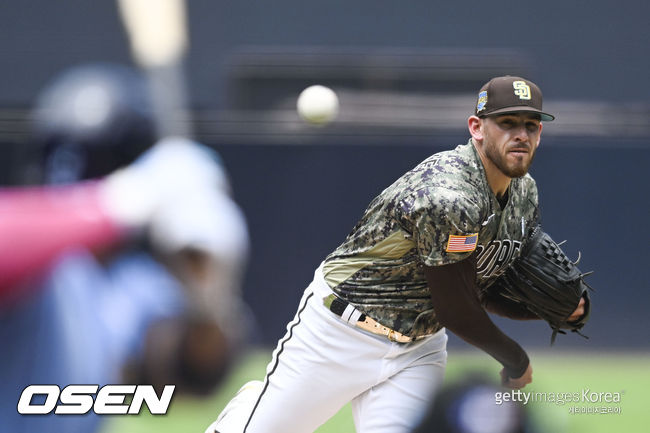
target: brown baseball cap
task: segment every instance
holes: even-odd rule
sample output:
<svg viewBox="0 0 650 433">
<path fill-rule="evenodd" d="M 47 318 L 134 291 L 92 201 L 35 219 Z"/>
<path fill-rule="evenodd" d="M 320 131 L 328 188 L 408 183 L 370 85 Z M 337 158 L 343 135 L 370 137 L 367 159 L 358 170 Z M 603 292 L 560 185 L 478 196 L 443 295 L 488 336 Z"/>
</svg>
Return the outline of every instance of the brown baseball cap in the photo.
<svg viewBox="0 0 650 433">
<path fill-rule="evenodd" d="M 475 115 L 481 117 L 489 115 L 522 112 L 529 112 L 539 114 L 542 121 L 551 121 L 556 118 L 552 115 L 542 111 L 542 93 L 538 86 L 532 82 L 521 77 L 507 76 L 493 78 L 480 89 L 475 110 Z"/>
</svg>

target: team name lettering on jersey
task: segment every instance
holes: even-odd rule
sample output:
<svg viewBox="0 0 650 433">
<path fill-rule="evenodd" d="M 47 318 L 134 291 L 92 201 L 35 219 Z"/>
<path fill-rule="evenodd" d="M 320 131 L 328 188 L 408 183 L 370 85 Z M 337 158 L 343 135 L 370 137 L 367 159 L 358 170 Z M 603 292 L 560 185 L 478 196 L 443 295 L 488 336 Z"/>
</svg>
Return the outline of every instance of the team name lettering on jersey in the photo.
<svg viewBox="0 0 650 433">
<path fill-rule="evenodd" d="M 493 240 L 486 246 L 480 245 L 476 248 L 478 253 L 477 260 L 477 274 L 480 279 L 488 279 L 501 275 L 505 270 L 518 255 L 521 247 L 521 241 L 505 239 L 507 240 Z"/>
</svg>

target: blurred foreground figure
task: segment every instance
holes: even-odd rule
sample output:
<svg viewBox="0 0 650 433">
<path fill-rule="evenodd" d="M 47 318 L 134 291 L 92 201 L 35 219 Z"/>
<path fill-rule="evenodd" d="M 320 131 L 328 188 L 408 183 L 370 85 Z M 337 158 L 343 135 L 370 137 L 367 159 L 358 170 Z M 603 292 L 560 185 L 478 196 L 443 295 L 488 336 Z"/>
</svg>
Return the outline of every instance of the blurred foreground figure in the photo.
<svg viewBox="0 0 650 433">
<path fill-rule="evenodd" d="M 97 430 L 100 418 L 93 415 L 18 415 L 16 406 L 24 387 L 33 384 L 57 384 L 61 389 L 71 384 L 153 383 L 159 394 L 165 384 L 176 385 L 176 395 L 182 392 L 201 394 L 212 392 L 225 373 L 234 350 L 246 331 L 241 327 L 240 283 L 248 247 L 248 234 L 242 213 L 230 197 L 227 178 L 214 152 L 186 138 L 166 138 L 154 143 L 152 120 L 143 82 L 133 71 L 115 66 L 100 65 L 76 68 L 57 78 L 41 97 L 34 112 L 34 133 L 43 150 L 44 179 L 49 186 L 0 189 L 0 344 L 3 348 L 0 360 L 0 432 L 88 432 Z"/>
</svg>

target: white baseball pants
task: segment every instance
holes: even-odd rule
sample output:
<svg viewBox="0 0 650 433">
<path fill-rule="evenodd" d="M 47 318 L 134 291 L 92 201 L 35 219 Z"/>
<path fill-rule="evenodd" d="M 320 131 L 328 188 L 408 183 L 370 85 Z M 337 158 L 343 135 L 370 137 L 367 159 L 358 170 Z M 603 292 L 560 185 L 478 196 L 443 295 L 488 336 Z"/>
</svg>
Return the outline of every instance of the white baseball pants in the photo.
<svg viewBox="0 0 650 433">
<path fill-rule="evenodd" d="M 320 267 L 315 273 L 314 280 L 305 291 L 294 319 L 287 327 L 287 333 L 279 342 L 268 368 L 264 382 L 249 392 L 241 392 L 233 399 L 220 418 L 206 431 L 224 433 L 311 433 L 350 401 L 357 433 L 409 433 L 418 424 L 432 401 L 433 395 L 442 382 L 447 355 L 446 346 L 447 337 L 444 329 L 429 337 L 407 344 L 391 342 L 386 338 L 369 333 L 347 323 L 323 306 L 323 298 L 333 292 L 324 281 Z"/>
</svg>

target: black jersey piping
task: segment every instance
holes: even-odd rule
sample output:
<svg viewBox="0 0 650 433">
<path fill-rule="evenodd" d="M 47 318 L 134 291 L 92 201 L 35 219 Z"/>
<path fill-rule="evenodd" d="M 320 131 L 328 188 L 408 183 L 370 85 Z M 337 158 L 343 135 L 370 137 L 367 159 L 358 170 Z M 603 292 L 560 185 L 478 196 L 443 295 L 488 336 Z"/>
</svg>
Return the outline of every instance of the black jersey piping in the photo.
<svg viewBox="0 0 650 433">
<path fill-rule="evenodd" d="M 282 340 L 280 344 L 280 349 L 277 354 L 275 358 L 275 363 L 271 371 L 267 374 L 265 382 L 264 387 L 258 398 L 246 424 L 242 433 L 246 433 L 249 424 L 262 398 L 268 387 L 269 383 L 270 376 L 275 372 L 277 368 L 279 363 L 279 359 L 284 349 L 285 344 L 290 340 L 293 335 L 293 331 L 296 326 L 301 323 L 301 314 L 305 309 L 309 300 L 314 294 L 313 291 L 305 298 L 304 303 L 300 308 L 296 316 L 297 320 L 289 327 L 289 331 L 286 339 Z"/>
</svg>

